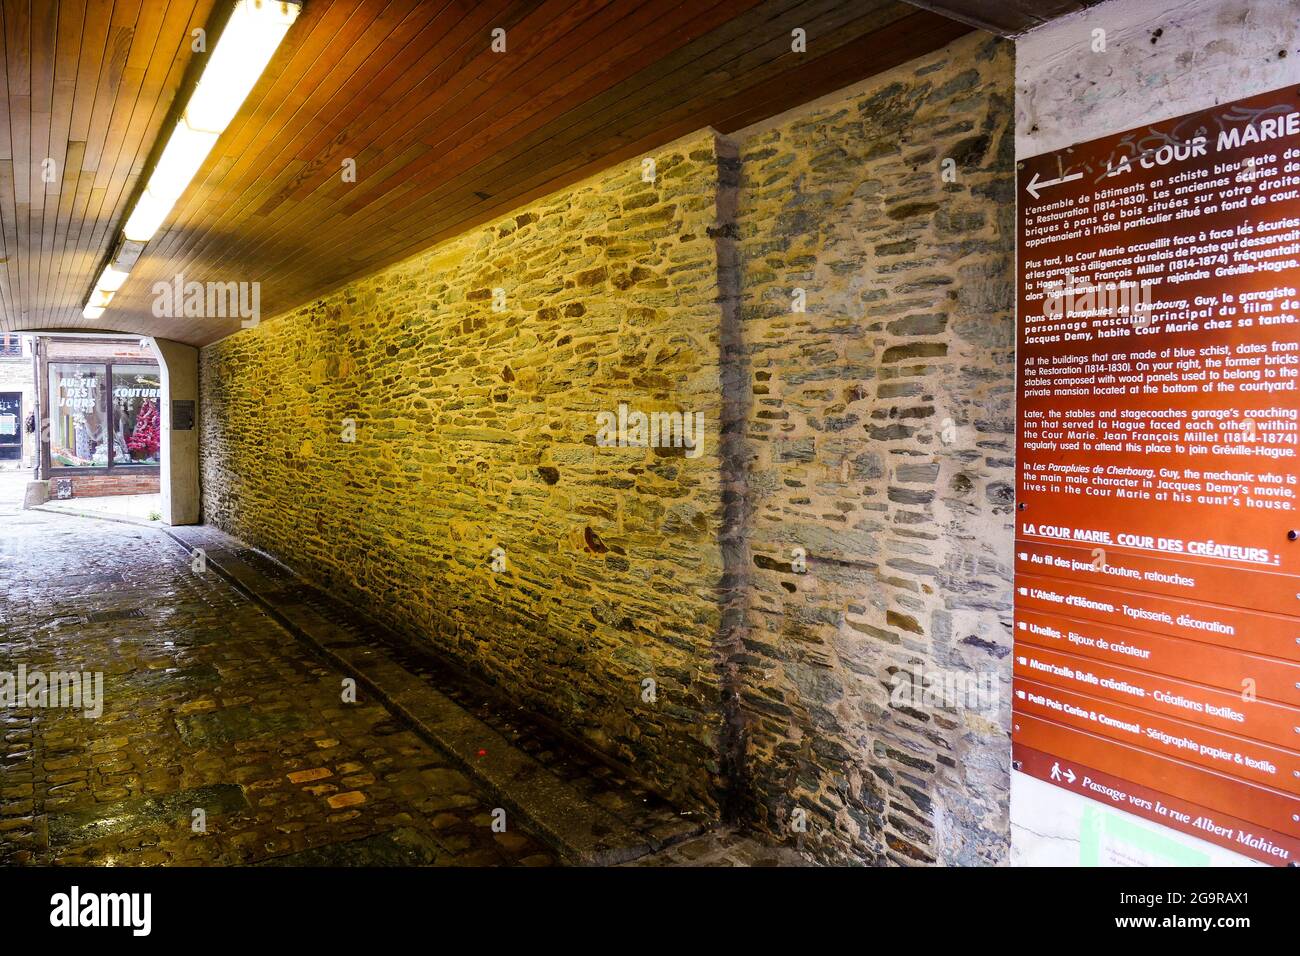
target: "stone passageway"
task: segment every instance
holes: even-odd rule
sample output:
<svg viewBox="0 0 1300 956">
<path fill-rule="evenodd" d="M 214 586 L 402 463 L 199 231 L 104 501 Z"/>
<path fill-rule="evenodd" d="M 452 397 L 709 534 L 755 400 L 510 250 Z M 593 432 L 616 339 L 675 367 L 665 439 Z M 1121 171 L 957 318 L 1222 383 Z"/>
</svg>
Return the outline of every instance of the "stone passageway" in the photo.
<svg viewBox="0 0 1300 956">
<path fill-rule="evenodd" d="M 631 866 L 1078 867 L 1106 865 L 1287 865 L 1300 863 L 1300 557 L 1292 503 L 1300 474 L 1289 363 L 1300 350 L 1295 294 L 1300 128 L 1300 0 L 1148 4 L 1128 0 L 769 0 L 685 5 L 677 0 L 452 4 L 397 0 L 49 0 L 0 6 L 8 96 L 0 98 L 0 405 L 0 869 L 28 888 L 73 866 L 208 866 L 200 881 L 232 879 L 225 867 L 512 867 L 510 880 Z"/>
<path fill-rule="evenodd" d="M 535 838 L 511 825 L 503 834 L 491 831 L 493 800 L 484 790 L 376 702 L 341 703 L 341 674 L 325 665 L 216 574 L 192 574 L 186 553 L 158 531 L 124 524 L 22 511 L 13 499 L 0 502 L 0 591 L 4 639 L 0 646 L 0 670 L 103 672 L 103 715 L 92 719 L 70 709 L 3 709 L 3 774 L 0 783 L 0 863 L 113 864 L 383 863 L 485 865 L 555 863 L 556 857 Z M 195 810 L 205 811 L 206 827 L 195 827 Z"/>
<path fill-rule="evenodd" d="M 8 362 L 31 382 L 24 467 L 53 502 L 6 515 L 4 577 L 10 663 L 104 673 L 108 712 L 93 721 L 49 709 L 13 713 L 0 852 L 6 859 L 115 862 L 414 859 L 465 863 L 995 865 L 1008 860 L 1016 386 L 1014 45 L 959 18 L 883 0 L 770 0 L 737 6 L 644 2 L 542 5 L 499 20 L 488 5 L 413 4 L 409 16 L 363 0 L 300 4 L 224 0 L 210 10 L 213 28 L 235 6 L 269 58 L 232 84 L 172 28 L 210 16 L 177 0 L 148 0 L 131 40 L 139 74 L 171 78 L 155 103 L 130 84 L 109 92 L 140 114 L 109 139 L 140 162 L 102 165 L 125 173 L 67 229 L 85 243 L 18 242 L 11 254 L 0 332 L 21 333 Z M 8 33 L 14 89 L 77 89 L 72 23 L 121 20 L 109 0 Z M 117 107 L 77 98 L 14 97 L 15 130 L 52 128 L 50 156 L 63 155 L 66 121 Z M 157 495 L 157 523 L 108 524 L 93 499 Z M 220 113 L 227 131 L 156 121 L 208 109 L 204 84 L 244 97 Z M 977 709 L 904 696 L 925 679 L 984 689 Z M 34 182 L 45 153 L 16 140 L 14 182 Z M 66 162 L 43 193 L 81 203 L 75 164 Z M 70 156 L 98 156 L 104 143 L 69 137 Z"/>
</svg>

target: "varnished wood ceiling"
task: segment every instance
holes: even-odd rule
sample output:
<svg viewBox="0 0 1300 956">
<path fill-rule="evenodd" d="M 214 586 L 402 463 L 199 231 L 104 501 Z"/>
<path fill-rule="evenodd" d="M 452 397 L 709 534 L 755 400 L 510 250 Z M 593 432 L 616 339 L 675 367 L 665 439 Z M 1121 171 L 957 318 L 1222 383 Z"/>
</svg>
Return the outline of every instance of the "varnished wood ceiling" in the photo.
<svg viewBox="0 0 1300 956">
<path fill-rule="evenodd" d="M 260 282 L 262 314 L 271 317 L 615 162 L 629 160 L 706 125 L 728 133 L 947 44 L 969 27 L 903 3 L 861 0 L 309 0 L 260 81 L 99 321 L 82 320 L 81 306 L 115 241 L 177 93 L 182 104 L 200 64 L 191 67 L 190 31 L 206 24 L 225 0 L 5 0 L 0 143 L 1 329 L 93 328 L 157 335 L 201 345 L 234 331 L 238 320 L 154 318 L 150 289 L 160 279 Z M 791 30 L 806 30 L 807 53 L 791 52 Z M 491 51 L 491 30 L 506 29 L 507 52 Z M 344 182 L 340 166 L 348 157 L 356 162 L 356 182 Z M 55 182 L 43 183 L 41 160 L 54 159 Z"/>
<path fill-rule="evenodd" d="M 191 31 L 205 26 L 215 0 L 159 3 L 123 2 L 6 2 L 0 8 L 4 37 L 0 49 L 0 254 L 0 331 L 63 324 L 80 317 L 81 300 L 92 283 L 184 77 L 189 60 Z"/>
</svg>

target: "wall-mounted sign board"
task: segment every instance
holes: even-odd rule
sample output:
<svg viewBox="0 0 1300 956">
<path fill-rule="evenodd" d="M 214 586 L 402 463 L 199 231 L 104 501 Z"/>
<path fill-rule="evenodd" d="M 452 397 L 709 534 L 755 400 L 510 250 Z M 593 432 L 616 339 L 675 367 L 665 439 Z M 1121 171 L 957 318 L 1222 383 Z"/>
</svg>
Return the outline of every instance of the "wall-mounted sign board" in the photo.
<svg viewBox="0 0 1300 956">
<path fill-rule="evenodd" d="M 1290 87 L 1024 160 L 1018 172 L 1018 471 L 1013 756 L 1018 771 L 1274 865 L 1300 863 L 1300 90 Z"/>
<path fill-rule="evenodd" d="M 195 402 L 191 400 L 172 400 L 171 405 L 171 429 L 179 431 L 194 429 Z"/>
</svg>

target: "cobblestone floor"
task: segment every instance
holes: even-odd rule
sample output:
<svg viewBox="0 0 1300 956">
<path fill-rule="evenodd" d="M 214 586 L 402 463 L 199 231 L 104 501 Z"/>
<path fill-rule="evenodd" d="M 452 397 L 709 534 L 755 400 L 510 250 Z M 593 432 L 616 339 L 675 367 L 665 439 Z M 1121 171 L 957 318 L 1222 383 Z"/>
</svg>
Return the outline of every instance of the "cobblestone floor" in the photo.
<svg viewBox="0 0 1300 956">
<path fill-rule="evenodd" d="M 103 672 L 104 712 L 97 720 L 66 709 L 5 707 L 0 713 L 0 864 L 321 864 L 546 865 L 556 862 L 550 850 L 508 822 L 506 833 L 492 833 L 492 799 L 436 751 L 375 703 L 342 703 L 342 675 L 322 663 L 216 575 L 191 573 L 185 553 L 155 531 L 102 521 L 21 511 L 14 500 L 0 500 L 0 670 Z"/>
<path fill-rule="evenodd" d="M 726 827 L 720 827 L 695 838 L 675 845 L 623 865 L 628 866 L 733 868 L 738 867 L 808 867 L 813 866 L 793 847 L 775 846 L 759 841 L 745 832 Z"/>
<path fill-rule="evenodd" d="M 319 658 L 219 575 L 192 573 L 186 553 L 157 529 L 20 509 L 27 476 L 0 475 L 0 679 L 19 670 L 103 673 L 103 715 L 86 718 L 79 709 L 0 706 L 0 865 L 556 865 L 560 860 L 541 841 L 507 819 L 506 833 L 492 832 L 494 801 L 487 790 L 376 702 L 343 703 L 343 673 Z M 535 758 L 598 806 L 623 811 L 638 805 L 638 824 L 663 827 L 665 813 L 645 792 L 574 753 L 550 751 L 531 725 L 487 705 L 470 686 L 459 686 L 426 658 L 406 663 Z M 795 852 L 771 848 L 731 829 L 720 829 L 636 860 L 632 866 L 799 866 Z"/>
</svg>

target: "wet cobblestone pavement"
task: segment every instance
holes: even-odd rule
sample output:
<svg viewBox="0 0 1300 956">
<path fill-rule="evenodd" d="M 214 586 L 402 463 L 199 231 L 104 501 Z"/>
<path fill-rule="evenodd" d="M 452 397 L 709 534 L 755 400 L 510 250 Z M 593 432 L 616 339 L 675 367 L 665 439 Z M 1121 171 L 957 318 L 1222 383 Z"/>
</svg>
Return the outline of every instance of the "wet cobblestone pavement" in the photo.
<svg viewBox="0 0 1300 956">
<path fill-rule="evenodd" d="M 490 788 L 506 804 L 521 810 L 534 831 L 545 833 L 567 861 L 607 866 L 643 857 L 700 835 L 709 824 L 692 813 L 680 811 L 526 711 L 468 674 L 450 668 L 426 648 L 386 628 L 336 596 L 325 593 L 267 555 L 209 526 L 172 529 L 168 534 L 205 553 L 207 564 L 347 673 L 358 675 L 410 724 Z"/>
<path fill-rule="evenodd" d="M 4 706 L 0 716 L 0 865 L 543 866 L 560 864 L 558 853 L 516 820 L 507 819 L 506 833 L 492 832 L 492 791 L 358 687 L 355 704 L 342 702 L 344 673 L 286 630 L 262 607 L 216 573 L 194 573 L 185 550 L 158 528 L 20 509 L 21 481 L 0 480 L 0 678 L 18 671 L 102 673 L 103 714 L 88 718 L 75 708 Z M 614 812 L 635 842 L 678 839 L 628 866 L 754 866 L 803 865 L 796 851 L 771 847 L 729 828 L 705 832 L 637 784 L 557 740 L 517 708 L 494 699 L 480 686 L 312 588 L 294 583 L 288 572 L 254 552 L 240 551 L 243 567 L 269 579 L 273 599 L 300 605 L 387 653 L 529 759 L 538 761 L 595 814 Z M 200 538 L 217 534 L 209 529 L 184 529 Z"/>
<path fill-rule="evenodd" d="M 17 502 L 0 500 L 0 670 L 103 672 L 104 714 L 88 719 L 79 710 L 27 707 L 0 710 L 0 864 L 550 865 L 557 861 L 552 851 L 508 821 L 506 833 L 492 832 L 492 797 L 362 691 L 356 704 L 342 703 L 342 674 L 321 661 L 217 575 L 192 573 L 186 554 L 159 531 L 102 521 L 20 511 Z"/>
</svg>

